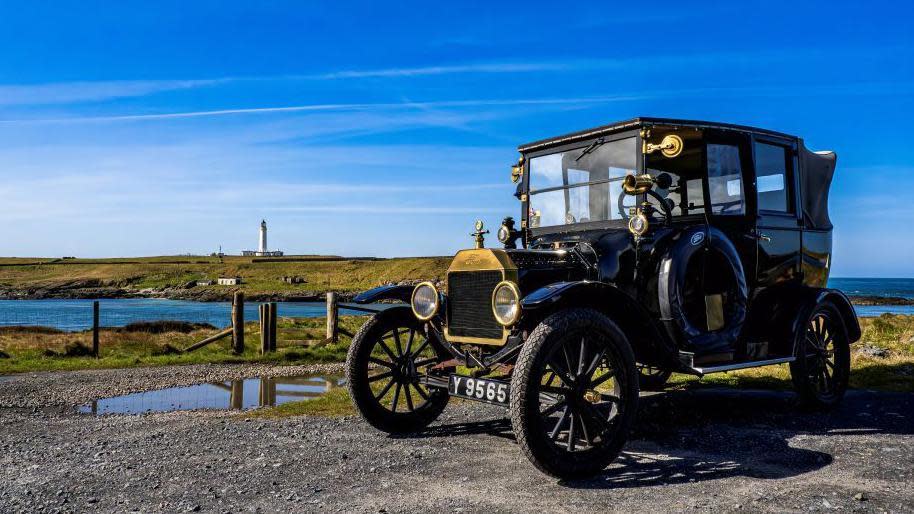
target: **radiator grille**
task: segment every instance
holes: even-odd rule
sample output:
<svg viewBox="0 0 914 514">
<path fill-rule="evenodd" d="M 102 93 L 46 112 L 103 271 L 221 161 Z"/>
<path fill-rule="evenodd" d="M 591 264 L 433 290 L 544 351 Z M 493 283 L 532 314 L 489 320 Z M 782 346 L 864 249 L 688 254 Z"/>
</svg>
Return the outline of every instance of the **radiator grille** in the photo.
<svg viewBox="0 0 914 514">
<path fill-rule="evenodd" d="M 449 272 L 448 277 L 448 330 L 450 335 L 460 337 L 469 337 L 491 339 L 501 339 L 503 335 L 503 328 L 496 320 L 492 312 L 491 303 L 491 296 L 497 284 L 502 282 L 502 271 L 470 271 L 468 272 Z"/>
</svg>

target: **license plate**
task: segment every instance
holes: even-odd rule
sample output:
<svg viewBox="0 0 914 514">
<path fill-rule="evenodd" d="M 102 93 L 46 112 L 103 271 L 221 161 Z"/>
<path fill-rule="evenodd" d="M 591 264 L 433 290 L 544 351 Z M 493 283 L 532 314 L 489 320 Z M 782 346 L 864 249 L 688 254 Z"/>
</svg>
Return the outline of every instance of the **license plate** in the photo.
<svg viewBox="0 0 914 514">
<path fill-rule="evenodd" d="M 508 406 L 510 395 L 510 384 L 506 382 L 488 379 L 479 378 L 475 378 L 451 374 L 449 382 L 449 394 L 455 396 L 474 400 L 499 405 Z"/>
</svg>

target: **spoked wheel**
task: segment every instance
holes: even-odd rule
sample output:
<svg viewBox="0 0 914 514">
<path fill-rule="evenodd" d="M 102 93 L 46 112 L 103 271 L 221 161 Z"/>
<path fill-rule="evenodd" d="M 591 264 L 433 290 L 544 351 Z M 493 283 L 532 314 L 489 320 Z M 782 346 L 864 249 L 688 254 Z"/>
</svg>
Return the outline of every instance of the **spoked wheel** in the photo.
<svg viewBox="0 0 914 514">
<path fill-rule="evenodd" d="M 821 304 L 815 309 L 807 323 L 805 333 L 801 334 L 796 346 L 796 360 L 790 364 L 792 380 L 803 402 L 807 405 L 815 407 L 830 407 L 839 403 L 846 391 L 850 372 L 850 354 L 848 337 L 840 312 L 830 303 L 826 302 Z"/>
<path fill-rule="evenodd" d="M 639 389 L 633 353 L 626 337 L 612 321 L 598 312 L 587 309 L 569 309 L 552 314 L 534 330 L 522 349 L 512 378 L 511 397 L 511 419 L 518 441 L 526 455 L 537 468 L 548 474 L 562 478 L 584 477 L 598 473 L 617 456 L 625 442 L 636 415 Z"/>
<path fill-rule="evenodd" d="M 363 418 L 374 427 L 389 433 L 413 432 L 422 429 L 437 418 L 448 403 L 449 397 L 446 391 L 429 388 L 419 382 L 420 370 L 425 367 L 443 361 L 443 356 L 437 354 L 434 347 L 422 331 L 422 322 L 416 319 L 409 307 L 394 307 L 377 314 L 361 328 L 354 338 L 347 356 L 347 379 L 350 395 Z"/>
<path fill-rule="evenodd" d="M 673 372 L 648 365 L 643 365 L 639 364 L 638 369 L 639 389 L 646 391 L 658 391 L 663 389 Z"/>
</svg>

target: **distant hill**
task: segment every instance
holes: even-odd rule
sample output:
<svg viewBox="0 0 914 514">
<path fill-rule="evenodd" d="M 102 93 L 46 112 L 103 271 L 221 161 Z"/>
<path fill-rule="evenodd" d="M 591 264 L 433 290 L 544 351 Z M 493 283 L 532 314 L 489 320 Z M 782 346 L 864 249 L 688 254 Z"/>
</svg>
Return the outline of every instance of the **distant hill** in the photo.
<svg viewBox="0 0 914 514">
<path fill-rule="evenodd" d="M 386 258 L 351 258 L 336 256 L 303 255 L 275 258 L 227 256 L 223 258 L 208 256 L 169 256 L 97 259 L 0 258 L 0 298 L 85 298 L 108 297 L 157 297 L 211 301 L 228 299 L 234 290 L 243 290 L 251 299 L 309 299 L 330 290 L 345 293 L 352 293 L 386 283 L 412 282 L 427 279 L 442 280 L 451 257 Z M 196 285 L 224 277 L 242 277 L 241 286 Z M 283 277 L 297 277 L 305 281 L 301 283 L 288 283 Z"/>
</svg>

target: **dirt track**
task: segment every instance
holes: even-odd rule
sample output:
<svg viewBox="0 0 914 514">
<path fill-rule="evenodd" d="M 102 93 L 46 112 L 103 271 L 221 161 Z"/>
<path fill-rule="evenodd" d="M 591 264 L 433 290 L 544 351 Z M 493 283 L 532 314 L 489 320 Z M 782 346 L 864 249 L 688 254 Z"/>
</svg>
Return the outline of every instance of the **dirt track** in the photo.
<svg viewBox="0 0 914 514">
<path fill-rule="evenodd" d="M 517 448 L 502 409 L 472 404 L 451 405 L 440 421 L 424 433 L 408 438 L 390 438 L 373 430 L 356 418 L 336 419 L 304 418 L 250 421 L 231 413 L 180 413 L 96 418 L 48 411 L 0 410 L 0 478 L 0 511 L 231 511 L 486 512 L 711 511 L 826 511 L 831 510 L 914 511 L 914 396 L 852 391 L 840 410 L 829 415 L 796 413 L 789 393 L 700 390 L 669 392 L 643 399 L 640 425 L 622 458 L 600 477 L 586 481 L 561 484 L 534 471 Z M 0 392 L 11 386 L 17 379 L 0 382 Z"/>
</svg>

